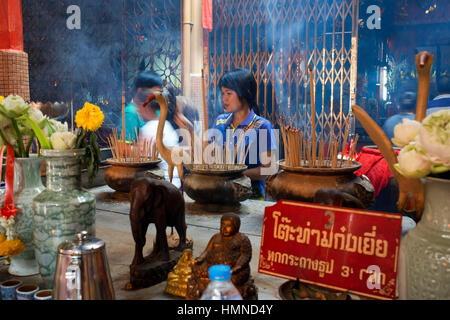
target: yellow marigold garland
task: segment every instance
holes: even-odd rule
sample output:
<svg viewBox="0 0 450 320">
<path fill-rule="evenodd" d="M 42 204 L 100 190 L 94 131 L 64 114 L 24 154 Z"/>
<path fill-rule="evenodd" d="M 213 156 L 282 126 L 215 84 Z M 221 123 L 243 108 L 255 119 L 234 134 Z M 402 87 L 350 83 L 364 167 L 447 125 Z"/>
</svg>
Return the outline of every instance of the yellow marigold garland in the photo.
<svg viewBox="0 0 450 320">
<path fill-rule="evenodd" d="M 101 126 L 103 122 L 104 118 L 104 114 L 99 107 L 90 103 L 86 102 L 83 107 L 83 108 L 79 110 L 76 114 L 75 121 L 78 127 L 81 127 L 85 130 L 90 131 L 94 131 L 98 130 Z"/>
<path fill-rule="evenodd" d="M 5 98 L 4 96 L 0 96 L 0 105 Z"/>
<path fill-rule="evenodd" d="M 25 247 L 23 243 L 20 239 L 6 240 L 1 241 L 1 238 L 0 241 L 0 256 L 12 256 L 20 254 L 23 251 Z M 3 239 L 5 238 L 3 235 Z"/>
</svg>

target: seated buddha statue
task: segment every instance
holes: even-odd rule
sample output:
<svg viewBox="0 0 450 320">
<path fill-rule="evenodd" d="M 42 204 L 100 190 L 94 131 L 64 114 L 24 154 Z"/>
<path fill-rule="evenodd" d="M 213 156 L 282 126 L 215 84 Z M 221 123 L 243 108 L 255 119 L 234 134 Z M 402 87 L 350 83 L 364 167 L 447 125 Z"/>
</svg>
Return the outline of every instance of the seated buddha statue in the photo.
<svg viewBox="0 0 450 320">
<path fill-rule="evenodd" d="M 250 275 L 250 262 L 252 255 L 252 250 L 250 241 L 246 235 L 239 232 L 240 224 L 240 218 L 235 214 L 230 213 L 222 216 L 220 231 L 212 237 L 203 253 L 195 259 L 195 263 L 192 267 L 192 275 L 188 284 L 188 293 L 187 298 L 192 299 L 199 299 L 209 282 L 209 268 L 214 265 L 223 264 L 230 266 L 231 270 L 231 280 L 236 287 L 240 292 L 243 299 L 256 299 L 257 295 L 257 290 Z"/>
<path fill-rule="evenodd" d="M 191 276 L 192 270 L 192 265 L 194 264 L 193 253 L 191 249 L 187 249 L 183 251 L 183 252 L 178 262 L 173 269 L 168 275 L 166 288 L 164 292 L 174 295 L 182 297 L 186 297 L 187 292 L 187 288 L 188 282 Z"/>
</svg>

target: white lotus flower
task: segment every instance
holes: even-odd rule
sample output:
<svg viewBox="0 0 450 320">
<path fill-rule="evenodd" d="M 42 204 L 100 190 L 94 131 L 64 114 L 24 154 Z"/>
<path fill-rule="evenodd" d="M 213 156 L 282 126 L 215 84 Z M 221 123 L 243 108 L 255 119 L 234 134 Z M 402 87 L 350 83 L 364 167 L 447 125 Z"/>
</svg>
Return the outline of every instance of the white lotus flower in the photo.
<svg viewBox="0 0 450 320">
<path fill-rule="evenodd" d="M 427 176 L 431 171 L 432 162 L 428 158 L 424 151 L 419 144 L 413 142 L 408 145 L 402 149 L 398 157 L 398 163 L 394 165 L 395 169 L 399 172 L 404 176 L 411 178 L 421 178 Z"/>
<path fill-rule="evenodd" d="M 68 126 L 67 122 L 62 123 L 54 119 L 51 119 L 49 120 L 51 124 L 55 130 L 55 132 L 67 132 L 68 130 Z"/>
<path fill-rule="evenodd" d="M 394 129 L 394 138 L 392 138 L 392 141 L 396 146 L 401 148 L 409 144 L 410 142 L 414 141 L 419 132 L 421 126 L 420 122 L 415 121 L 410 119 L 404 118 L 402 123 L 397 124 Z"/>
<path fill-rule="evenodd" d="M 29 118 L 39 126 L 42 127 L 41 125 L 44 119 L 46 119 L 46 117 L 39 109 L 31 108 L 29 115 Z"/>
<path fill-rule="evenodd" d="M 7 112 L 10 113 L 17 115 L 22 115 L 27 113 L 30 107 L 23 99 L 22 97 L 14 95 L 9 95 L 9 96 L 4 99 L 3 99 L 1 103 Z"/>
<path fill-rule="evenodd" d="M 447 167 L 450 167 L 450 108 L 445 110 L 441 110 L 426 117 L 423 121 L 417 140 L 425 151 L 432 162 L 436 164 L 441 164 Z"/>
<path fill-rule="evenodd" d="M 49 119 L 48 121 L 50 124 L 53 130 L 52 133 L 59 132 L 68 132 L 68 126 L 67 122 L 62 123 L 54 119 Z M 48 137 L 49 135 L 48 125 L 43 128 L 43 131 L 44 135 Z"/>
<path fill-rule="evenodd" d="M 53 149 L 58 150 L 63 150 L 72 149 L 75 147 L 76 139 L 76 135 L 75 135 L 71 132 L 55 132 L 51 137 L 50 139 Z"/>
</svg>

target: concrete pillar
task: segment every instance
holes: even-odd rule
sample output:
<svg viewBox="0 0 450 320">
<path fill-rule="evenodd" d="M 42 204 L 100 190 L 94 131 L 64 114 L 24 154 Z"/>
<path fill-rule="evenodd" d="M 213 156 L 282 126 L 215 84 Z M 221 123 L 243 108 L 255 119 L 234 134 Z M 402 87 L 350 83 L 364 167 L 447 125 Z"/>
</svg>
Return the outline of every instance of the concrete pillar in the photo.
<svg viewBox="0 0 450 320">
<path fill-rule="evenodd" d="M 201 70 L 203 69 L 203 39 L 202 16 L 202 0 L 192 0 L 192 9 L 191 14 L 193 26 L 192 25 L 191 42 L 191 74 L 201 74 Z"/>
<path fill-rule="evenodd" d="M 183 95 L 189 97 L 191 96 L 191 85 L 190 81 L 191 65 L 191 40 L 192 18 L 191 10 L 192 0 L 183 0 L 183 82 L 182 80 L 183 86 Z"/>
<path fill-rule="evenodd" d="M 191 85 L 190 90 L 190 97 L 196 106 L 199 113 L 200 121 L 203 121 L 203 102 L 202 79 L 201 74 L 203 67 L 203 38 L 202 15 L 202 0 L 192 0 L 192 21 L 193 23 L 191 37 L 191 62 L 190 81 Z"/>
</svg>

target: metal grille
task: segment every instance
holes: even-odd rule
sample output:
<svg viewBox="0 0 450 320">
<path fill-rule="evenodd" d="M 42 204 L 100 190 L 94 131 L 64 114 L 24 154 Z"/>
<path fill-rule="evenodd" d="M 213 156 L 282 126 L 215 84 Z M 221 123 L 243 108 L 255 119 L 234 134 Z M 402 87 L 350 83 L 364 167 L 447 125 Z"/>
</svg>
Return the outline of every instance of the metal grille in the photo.
<svg viewBox="0 0 450 320">
<path fill-rule="evenodd" d="M 62 101 L 73 105 L 74 113 L 87 101 L 100 105 L 105 114 L 105 122 L 101 129 L 106 131 L 100 135 L 104 146 L 106 146 L 105 138 L 111 128 L 118 127 L 122 104 L 122 96 L 127 103 L 132 97 L 131 91 L 134 78 L 140 70 L 152 70 L 161 75 L 163 79 L 179 89 L 181 85 L 181 57 L 180 0 L 126 0 L 119 1 L 61 0 L 56 3 L 51 1 L 23 0 L 24 40 L 25 52 L 29 53 L 31 100 L 36 101 Z M 81 12 L 81 30 L 69 30 L 66 25 L 66 21 L 69 16 L 66 9 L 71 5 L 79 5 Z"/>
<path fill-rule="evenodd" d="M 163 80 L 177 88 L 181 87 L 181 29 L 180 19 L 181 15 L 180 0 L 173 0 L 169 1 L 163 0 L 144 1 L 126 1 L 126 5 L 124 13 L 125 52 L 126 70 L 126 79 L 127 89 L 131 88 L 133 81 L 139 70 L 152 70 L 162 76 Z"/>
<path fill-rule="evenodd" d="M 218 114 L 223 112 L 220 103 L 220 93 L 217 85 L 222 74 L 226 71 L 238 67 L 245 68 L 252 71 L 258 84 L 258 104 L 262 107 L 258 114 L 267 118 L 275 125 L 277 115 L 283 114 L 292 120 L 297 119 L 297 125 L 310 132 L 310 102 L 308 65 L 312 64 L 314 68 L 315 95 L 318 131 L 328 135 L 331 129 L 338 134 L 343 132 L 343 124 L 348 115 L 351 96 L 354 100 L 356 81 L 356 72 L 358 0 L 302 0 L 298 1 L 286 0 L 235 0 L 221 1 L 215 0 L 213 9 L 214 31 L 209 35 L 207 68 L 209 72 L 209 118 L 214 119 Z M 333 122 L 336 127 L 330 127 Z"/>
</svg>

